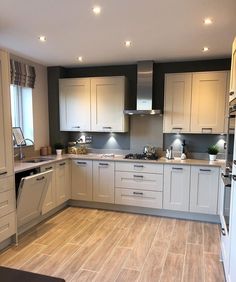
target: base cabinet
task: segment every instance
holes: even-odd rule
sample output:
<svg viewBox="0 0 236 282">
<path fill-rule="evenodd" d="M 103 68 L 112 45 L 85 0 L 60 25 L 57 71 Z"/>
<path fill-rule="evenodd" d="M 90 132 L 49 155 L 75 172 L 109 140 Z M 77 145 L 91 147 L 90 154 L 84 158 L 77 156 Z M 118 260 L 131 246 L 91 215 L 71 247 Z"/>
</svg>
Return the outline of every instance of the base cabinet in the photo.
<svg viewBox="0 0 236 282">
<path fill-rule="evenodd" d="M 182 211 L 188 211 L 189 209 L 189 196 L 190 190 L 189 192 L 190 180 L 190 166 L 184 165 L 183 166 L 177 165 L 165 165 L 164 168 L 164 191 L 163 208 L 166 209 Z"/>
<path fill-rule="evenodd" d="M 92 174 L 93 176 L 92 169 L 92 161 L 90 160 L 73 160 L 72 163 L 72 198 L 73 200 L 77 200 L 92 201 L 93 196 L 92 190 L 93 192 L 92 181 Z"/>
<path fill-rule="evenodd" d="M 191 176 L 190 199 L 190 212 L 196 212 L 210 214 L 217 214 L 218 193 L 219 187 L 219 168 L 214 167 L 196 166 L 191 166 Z"/>
<path fill-rule="evenodd" d="M 57 206 L 67 201 L 70 197 L 71 192 L 70 183 L 70 172 L 69 161 L 67 160 L 63 160 L 63 161 L 56 163 L 56 204 Z"/>
<path fill-rule="evenodd" d="M 56 207 L 56 169 L 55 163 L 51 165 L 46 165 L 41 167 L 41 172 L 52 170 L 52 176 L 48 189 L 45 200 L 43 206 L 42 210 L 42 214 L 44 214 Z"/>
<path fill-rule="evenodd" d="M 93 200 L 97 202 L 114 203 L 114 162 L 112 161 L 93 161 Z"/>
</svg>

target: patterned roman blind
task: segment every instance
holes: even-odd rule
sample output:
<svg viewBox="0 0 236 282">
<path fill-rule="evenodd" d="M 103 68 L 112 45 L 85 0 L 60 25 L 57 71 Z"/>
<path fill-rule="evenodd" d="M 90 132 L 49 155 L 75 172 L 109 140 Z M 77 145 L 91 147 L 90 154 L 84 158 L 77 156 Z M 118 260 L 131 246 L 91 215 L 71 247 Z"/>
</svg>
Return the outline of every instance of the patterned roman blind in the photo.
<svg viewBox="0 0 236 282">
<path fill-rule="evenodd" d="M 32 66 L 25 64 L 21 62 L 17 61 L 11 59 L 10 62 L 11 83 L 11 84 L 20 86 L 34 88 L 36 76 L 35 72 L 35 68 Z"/>
</svg>

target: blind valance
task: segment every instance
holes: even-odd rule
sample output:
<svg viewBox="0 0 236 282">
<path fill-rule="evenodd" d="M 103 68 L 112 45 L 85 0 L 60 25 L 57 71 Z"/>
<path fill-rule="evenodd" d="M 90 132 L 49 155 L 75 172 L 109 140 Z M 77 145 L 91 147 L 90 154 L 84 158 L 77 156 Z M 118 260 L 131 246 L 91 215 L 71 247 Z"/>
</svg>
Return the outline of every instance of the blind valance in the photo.
<svg viewBox="0 0 236 282">
<path fill-rule="evenodd" d="M 23 87 L 27 87 L 34 88 L 36 75 L 35 73 L 35 69 L 34 67 L 24 63 L 17 61 L 11 59 L 10 62 L 11 83 L 12 84 L 14 85 L 18 85 Z"/>
</svg>

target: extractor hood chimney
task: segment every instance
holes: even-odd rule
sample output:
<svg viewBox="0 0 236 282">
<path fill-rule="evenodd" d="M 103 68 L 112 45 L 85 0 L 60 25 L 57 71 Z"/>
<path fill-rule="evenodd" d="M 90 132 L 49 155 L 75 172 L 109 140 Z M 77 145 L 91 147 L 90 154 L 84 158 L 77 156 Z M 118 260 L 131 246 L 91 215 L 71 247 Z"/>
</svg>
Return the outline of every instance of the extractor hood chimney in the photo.
<svg viewBox="0 0 236 282">
<path fill-rule="evenodd" d="M 159 109 L 153 109 L 153 99 L 152 101 L 153 93 L 153 61 L 139 61 L 137 67 L 137 97 L 136 110 L 124 110 L 124 114 L 135 115 L 133 114 L 140 115 L 161 115 L 162 111 Z"/>
</svg>

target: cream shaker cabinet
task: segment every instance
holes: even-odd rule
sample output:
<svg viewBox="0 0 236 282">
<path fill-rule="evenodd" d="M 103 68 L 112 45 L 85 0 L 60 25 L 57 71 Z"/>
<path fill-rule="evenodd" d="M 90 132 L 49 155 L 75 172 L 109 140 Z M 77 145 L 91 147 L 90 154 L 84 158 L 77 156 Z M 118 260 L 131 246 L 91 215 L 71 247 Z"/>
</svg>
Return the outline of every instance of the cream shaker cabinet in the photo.
<svg viewBox="0 0 236 282">
<path fill-rule="evenodd" d="M 92 196 L 93 192 L 92 188 L 92 174 L 93 176 L 92 167 L 92 160 L 84 160 L 78 159 L 80 160 L 72 160 L 72 198 L 73 200 L 77 200 L 92 201 Z"/>
<path fill-rule="evenodd" d="M 196 212 L 208 214 L 217 214 L 218 193 L 219 187 L 219 168 L 214 167 L 196 166 L 191 166 L 191 176 L 190 199 L 190 212 Z"/>
<path fill-rule="evenodd" d="M 164 168 L 164 191 L 163 208 L 166 209 L 182 211 L 187 211 L 189 210 L 190 178 L 190 166 L 184 165 L 165 165 Z"/>
<path fill-rule="evenodd" d="M 125 94 L 126 88 L 125 77 L 121 76 L 115 77 L 104 77 L 82 78 L 59 79 L 60 117 L 60 131 L 77 131 L 120 132 L 124 132 L 128 131 L 128 117 L 123 112 L 125 105 Z"/>
<path fill-rule="evenodd" d="M 114 203 L 114 162 L 112 161 L 93 161 L 93 200 L 97 202 Z"/>
<path fill-rule="evenodd" d="M 225 132 L 225 115 L 227 114 L 225 111 L 225 99 L 227 92 L 228 71 L 214 71 L 212 72 L 180 73 L 176 74 L 167 74 L 165 78 L 165 100 L 164 111 L 163 128 L 165 133 L 171 133 L 176 132 L 209 134 L 210 133 L 216 134 Z"/>
<path fill-rule="evenodd" d="M 59 90 L 60 112 L 60 131 L 90 131 L 90 78 L 71 78 L 69 79 L 59 79 Z"/>
<path fill-rule="evenodd" d="M 48 189 L 43 205 L 42 210 L 42 214 L 44 214 L 56 207 L 56 191 L 57 193 L 56 186 L 56 170 L 55 172 L 56 167 L 55 164 L 51 164 L 47 165 L 41 166 L 40 170 L 41 172 L 50 171 L 48 170 L 52 171 L 52 176 L 49 184 Z"/>
<path fill-rule="evenodd" d="M 127 116 L 124 115 L 123 111 L 125 107 L 125 77 L 102 77 L 98 78 L 92 78 L 91 81 L 91 131 L 103 131 L 124 132 L 128 130 L 127 123 Z"/>
<path fill-rule="evenodd" d="M 3 178 L 7 176 L 13 175 L 13 151 L 12 136 L 11 121 L 10 98 L 10 81 L 9 58 L 9 53 L 0 50 L 0 137 L 0 178 Z"/>
<path fill-rule="evenodd" d="M 177 132 L 190 132 L 190 121 L 191 99 L 192 73 L 181 73 L 179 74 L 165 74 L 165 93 L 164 110 L 163 131 L 164 133 Z"/>
<path fill-rule="evenodd" d="M 225 101 L 225 97 L 227 88 L 227 74 L 226 70 L 221 72 L 209 72 L 195 73 L 193 74 L 192 91 L 191 123 L 191 133 L 220 133 L 224 132 Z"/>
<path fill-rule="evenodd" d="M 234 100 L 232 99 L 236 98 L 236 36 L 235 38 L 232 46 L 232 50 L 231 65 L 231 71 L 230 80 L 229 101 Z"/>
<path fill-rule="evenodd" d="M 64 161 L 57 162 L 56 165 L 56 204 L 57 206 L 65 202 L 69 199 L 71 195 L 70 178 L 70 170 L 69 161 L 67 160 L 62 160 Z"/>
</svg>

